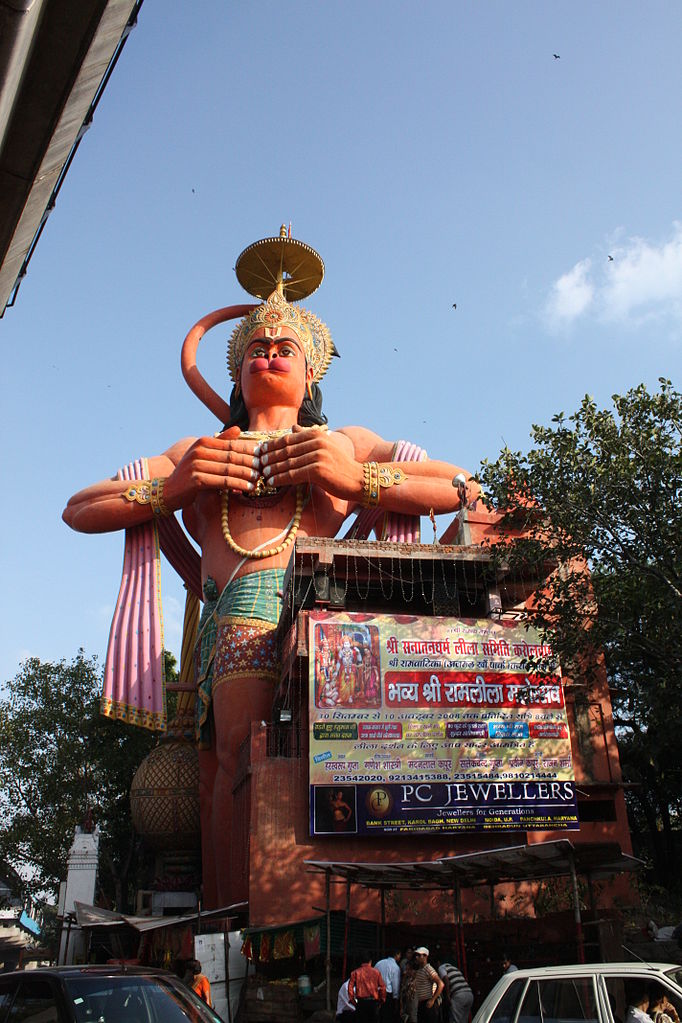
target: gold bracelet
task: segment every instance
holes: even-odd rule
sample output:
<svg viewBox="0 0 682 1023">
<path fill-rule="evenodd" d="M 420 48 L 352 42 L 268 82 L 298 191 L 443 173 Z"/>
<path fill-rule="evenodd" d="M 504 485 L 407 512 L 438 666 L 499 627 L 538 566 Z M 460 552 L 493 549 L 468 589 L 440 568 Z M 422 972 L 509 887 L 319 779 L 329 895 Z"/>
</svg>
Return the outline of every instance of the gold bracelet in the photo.
<svg viewBox="0 0 682 1023">
<path fill-rule="evenodd" d="M 163 494 L 166 478 L 156 478 L 150 481 L 146 480 L 136 481 L 122 495 L 126 500 L 143 505 L 151 505 L 154 516 L 168 517 L 173 513 L 165 504 Z"/>
<path fill-rule="evenodd" d="M 379 491 L 378 466 L 376 462 L 366 462 L 362 464 L 363 472 L 363 489 L 362 502 L 363 506 L 370 508 L 379 505 Z"/>
<path fill-rule="evenodd" d="M 169 510 L 164 501 L 164 490 L 166 478 L 156 478 L 151 481 L 151 488 L 150 501 L 153 512 L 155 516 L 168 517 L 173 513 Z"/>
</svg>

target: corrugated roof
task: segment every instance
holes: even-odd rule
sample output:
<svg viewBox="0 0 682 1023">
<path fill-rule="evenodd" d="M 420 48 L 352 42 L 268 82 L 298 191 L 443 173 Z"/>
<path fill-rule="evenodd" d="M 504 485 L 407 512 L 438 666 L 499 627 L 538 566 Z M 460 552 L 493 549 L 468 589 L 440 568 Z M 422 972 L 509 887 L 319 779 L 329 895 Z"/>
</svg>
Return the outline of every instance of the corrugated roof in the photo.
<svg viewBox="0 0 682 1023">
<path fill-rule="evenodd" d="M 507 847 L 427 861 L 374 863 L 306 860 L 307 869 L 317 872 L 327 872 L 368 888 L 447 889 L 476 886 L 571 875 L 572 861 L 577 872 L 596 879 L 634 871 L 643 866 L 643 861 L 623 853 L 618 843 L 573 843 L 566 838 L 550 842 Z"/>
<path fill-rule="evenodd" d="M 246 911 L 248 903 L 242 902 L 214 910 L 175 916 L 132 916 L 110 911 L 102 908 L 75 902 L 76 923 L 81 927 L 89 928 L 113 927 L 127 925 L 141 932 L 162 928 L 195 923 L 199 917 L 202 922 L 223 917 L 238 916 Z"/>
</svg>

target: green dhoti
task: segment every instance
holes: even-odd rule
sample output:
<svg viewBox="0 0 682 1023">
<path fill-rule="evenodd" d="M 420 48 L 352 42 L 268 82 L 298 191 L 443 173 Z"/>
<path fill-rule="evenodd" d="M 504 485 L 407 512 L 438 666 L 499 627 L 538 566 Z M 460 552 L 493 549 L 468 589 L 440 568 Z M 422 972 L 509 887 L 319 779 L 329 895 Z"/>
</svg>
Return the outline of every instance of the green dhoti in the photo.
<svg viewBox="0 0 682 1023">
<path fill-rule="evenodd" d="M 214 687 L 241 677 L 256 675 L 274 682 L 279 680 L 279 667 L 276 644 L 276 630 L 282 607 L 281 593 L 284 576 L 284 569 L 265 569 L 242 576 L 228 583 L 219 596 L 215 581 L 209 577 L 204 585 L 204 602 L 194 654 L 197 690 L 195 710 L 195 736 L 200 748 L 208 748 L 210 744 L 210 728 L 209 715 Z"/>
</svg>

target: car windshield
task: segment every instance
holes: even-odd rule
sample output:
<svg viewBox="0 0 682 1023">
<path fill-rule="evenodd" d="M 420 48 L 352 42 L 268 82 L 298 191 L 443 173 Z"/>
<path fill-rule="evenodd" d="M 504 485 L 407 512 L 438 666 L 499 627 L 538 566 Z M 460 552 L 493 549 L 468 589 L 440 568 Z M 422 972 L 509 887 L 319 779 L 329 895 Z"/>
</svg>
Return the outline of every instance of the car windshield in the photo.
<svg viewBox="0 0 682 1023">
<path fill-rule="evenodd" d="M 105 976 L 81 976 L 65 977 L 64 982 L 73 1004 L 77 1023 L 185 1023 L 189 1020 L 193 1023 L 220 1023 L 220 1018 L 192 992 L 179 983 L 162 976 L 138 976 L 130 974 L 117 977 Z"/>
</svg>

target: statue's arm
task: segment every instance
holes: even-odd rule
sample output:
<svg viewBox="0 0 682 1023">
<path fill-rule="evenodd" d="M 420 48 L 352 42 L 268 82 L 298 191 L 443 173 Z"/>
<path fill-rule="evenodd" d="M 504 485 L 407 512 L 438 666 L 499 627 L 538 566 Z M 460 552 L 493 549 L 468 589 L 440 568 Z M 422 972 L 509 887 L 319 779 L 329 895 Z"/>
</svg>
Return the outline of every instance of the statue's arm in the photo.
<svg viewBox="0 0 682 1023">
<path fill-rule="evenodd" d="M 164 478 L 163 501 L 169 511 L 189 509 L 201 491 L 229 489 L 243 491 L 252 489 L 258 474 L 254 467 L 255 440 L 240 440 L 240 430 L 234 426 L 216 437 L 186 438 L 178 442 L 161 455 L 148 459 L 150 478 Z M 131 488 L 131 481 L 121 481 L 114 478 L 99 482 L 75 494 L 69 501 L 63 515 L 64 522 L 76 530 L 89 533 L 107 532 L 131 527 L 152 519 L 154 514 L 150 505 L 127 500 L 123 495 Z"/>
<path fill-rule="evenodd" d="M 358 427 L 347 427 L 337 431 L 352 441 L 355 458 L 361 463 L 374 462 L 392 465 L 402 470 L 408 478 L 400 484 L 381 489 L 380 506 L 388 511 L 419 515 L 428 513 L 432 508 L 435 514 L 443 514 L 458 510 L 461 504 L 459 489 L 452 481 L 459 475 L 465 479 L 466 503 L 470 505 L 478 496 L 481 490 L 468 471 L 449 462 L 428 459 L 412 462 L 393 462 L 392 458 L 396 443 L 387 441 L 366 428 Z"/>
<path fill-rule="evenodd" d="M 63 520 L 72 528 L 80 532 L 91 533 L 107 532 L 133 527 L 153 518 L 153 510 L 149 504 L 144 505 L 125 499 L 124 494 L 131 488 L 131 481 L 122 481 L 114 477 L 94 484 L 78 492 L 70 498 L 62 515 Z M 163 454 L 148 459 L 150 478 L 169 478 L 175 470 L 178 462 L 194 441 L 190 438 L 175 445 Z"/>
</svg>

